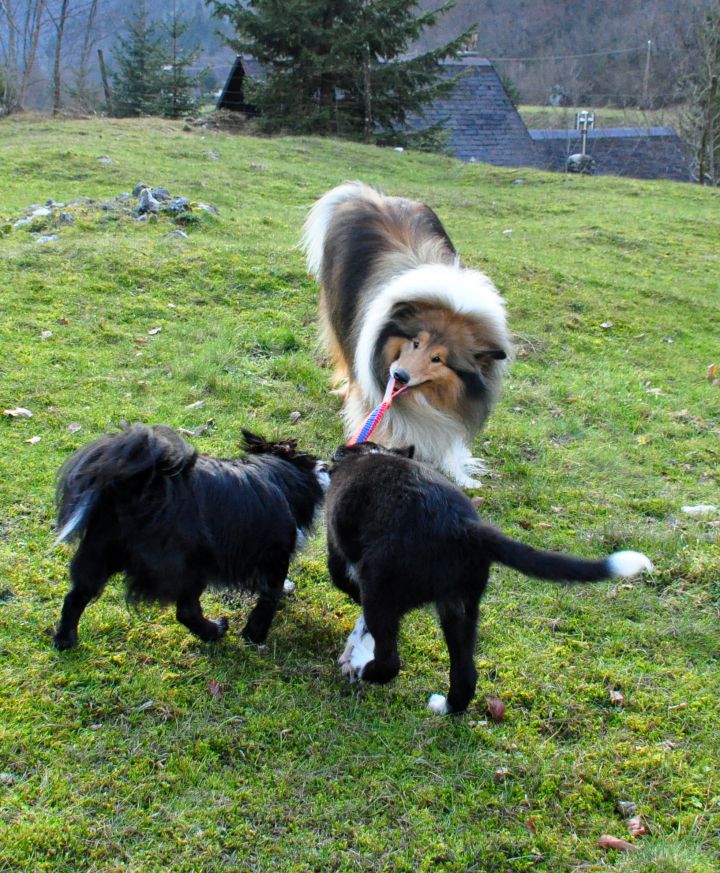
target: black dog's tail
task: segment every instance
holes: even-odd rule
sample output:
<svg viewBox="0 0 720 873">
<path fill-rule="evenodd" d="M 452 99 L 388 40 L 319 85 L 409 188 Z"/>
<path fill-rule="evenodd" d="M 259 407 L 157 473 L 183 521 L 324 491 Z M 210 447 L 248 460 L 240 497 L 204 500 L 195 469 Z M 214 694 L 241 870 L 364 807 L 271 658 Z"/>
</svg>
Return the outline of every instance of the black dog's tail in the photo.
<svg viewBox="0 0 720 873">
<path fill-rule="evenodd" d="M 86 527 L 92 510 L 103 491 L 139 477 L 148 482 L 156 478 L 173 476 L 192 466 L 198 453 L 171 428 L 161 425 L 150 427 L 140 424 L 134 424 L 118 434 L 106 435 L 78 449 L 65 463 L 59 472 L 56 495 L 58 535 L 55 542 L 68 541 L 80 537 Z"/>
<path fill-rule="evenodd" d="M 653 565 L 644 554 L 634 551 L 623 551 L 617 552 L 604 559 L 588 559 L 560 553 L 538 550 L 511 538 L 494 528 L 479 524 L 484 548 L 492 560 L 514 569 L 526 575 L 549 580 L 575 582 L 593 582 L 615 577 L 629 578 L 645 571 L 652 571 Z"/>
</svg>

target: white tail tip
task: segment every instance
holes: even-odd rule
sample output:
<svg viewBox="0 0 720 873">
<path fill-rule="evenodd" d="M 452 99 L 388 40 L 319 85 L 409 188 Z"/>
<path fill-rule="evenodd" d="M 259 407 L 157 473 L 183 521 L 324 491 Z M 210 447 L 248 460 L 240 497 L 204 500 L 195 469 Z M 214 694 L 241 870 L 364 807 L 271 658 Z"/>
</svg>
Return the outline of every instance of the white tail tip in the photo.
<svg viewBox="0 0 720 873">
<path fill-rule="evenodd" d="M 448 710 L 446 697 L 440 694 L 432 694 L 428 701 L 428 707 L 433 713 L 440 714 L 446 714 Z"/>
<path fill-rule="evenodd" d="M 612 576 L 627 578 L 635 576 L 643 572 L 652 572 L 654 568 L 652 563 L 644 554 L 634 551 L 621 551 L 611 555 L 607 560 L 609 571 Z"/>
</svg>

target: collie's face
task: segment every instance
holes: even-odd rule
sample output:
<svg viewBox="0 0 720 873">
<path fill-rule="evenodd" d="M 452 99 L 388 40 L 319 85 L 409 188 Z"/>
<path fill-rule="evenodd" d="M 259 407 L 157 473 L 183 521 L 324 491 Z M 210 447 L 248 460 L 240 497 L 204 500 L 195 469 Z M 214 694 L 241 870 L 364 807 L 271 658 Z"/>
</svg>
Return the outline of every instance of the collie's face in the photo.
<svg viewBox="0 0 720 873">
<path fill-rule="evenodd" d="M 393 325 L 396 329 L 386 338 L 382 352 L 385 373 L 393 375 L 400 384 L 405 384 L 414 393 L 421 393 L 430 404 L 439 409 L 453 410 L 462 399 L 471 399 L 485 392 L 484 369 L 494 360 L 506 358 L 506 351 L 492 347 L 487 338 L 481 335 L 476 324 L 457 314 L 435 309 L 421 311 L 414 309 L 396 314 Z"/>
</svg>

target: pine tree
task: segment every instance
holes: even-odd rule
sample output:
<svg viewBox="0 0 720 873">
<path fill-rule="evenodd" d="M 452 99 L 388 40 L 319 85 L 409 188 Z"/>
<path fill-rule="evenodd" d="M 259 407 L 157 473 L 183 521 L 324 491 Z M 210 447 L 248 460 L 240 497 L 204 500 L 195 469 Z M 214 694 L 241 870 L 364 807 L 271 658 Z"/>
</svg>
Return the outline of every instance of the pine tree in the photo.
<svg viewBox="0 0 720 873">
<path fill-rule="evenodd" d="M 169 64 L 168 55 L 156 30 L 155 25 L 151 23 L 144 0 L 138 0 L 128 25 L 128 35 L 118 39 L 118 45 L 114 50 L 116 69 L 113 75 L 113 107 L 115 115 L 119 117 L 161 114 L 163 103 L 163 90 L 165 75 L 163 68 Z"/>
<path fill-rule="evenodd" d="M 167 61 L 163 69 L 164 74 L 161 102 L 161 114 L 173 118 L 192 112 L 197 107 L 196 91 L 199 86 L 199 79 L 205 71 L 195 75 L 189 75 L 188 69 L 196 61 L 199 54 L 199 49 L 184 50 L 181 45 L 182 39 L 190 25 L 181 18 L 177 10 L 176 2 L 173 2 L 172 15 L 163 27 L 168 40 Z"/>
<path fill-rule="evenodd" d="M 250 53 L 268 69 L 266 81 L 253 83 L 248 99 L 260 108 L 259 124 L 269 132 L 280 130 L 338 135 L 364 139 L 400 142 L 409 139 L 403 128 L 409 116 L 421 114 L 423 108 L 454 85 L 442 73 L 442 60 L 455 54 L 469 37 L 469 31 L 440 48 L 409 58 L 410 45 L 452 5 L 447 3 L 434 12 L 420 14 L 416 0 L 232 0 L 207 0 L 215 16 L 228 18 L 238 36 L 227 41 L 239 53 Z"/>
</svg>

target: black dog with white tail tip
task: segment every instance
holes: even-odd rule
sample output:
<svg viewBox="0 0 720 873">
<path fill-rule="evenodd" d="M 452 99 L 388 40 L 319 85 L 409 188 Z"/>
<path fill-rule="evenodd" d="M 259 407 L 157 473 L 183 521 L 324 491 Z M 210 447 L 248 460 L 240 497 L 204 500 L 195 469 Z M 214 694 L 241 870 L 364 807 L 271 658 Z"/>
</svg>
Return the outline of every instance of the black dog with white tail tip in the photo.
<svg viewBox="0 0 720 873">
<path fill-rule="evenodd" d="M 71 563 L 72 588 L 65 599 L 54 641 L 60 650 L 76 645 L 78 622 L 87 605 L 100 595 L 109 578 L 116 573 L 125 573 L 129 599 L 176 603 L 176 618 L 203 641 L 222 638 L 228 627 L 227 618 L 208 620 L 203 614 L 199 598 L 208 586 L 255 591 L 259 596 L 242 634 L 256 644 L 264 641 L 282 595 L 289 562 L 300 541 L 310 529 L 328 484 L 327 468 L 313 456 L 297 451 L 294 440 L 272 443 L 243 429 L 247 455 L 234 460 L 202 456 L 170 427 L 134 425 L 117 434 L 104 436 L 77 450 L 60 470 L 57 491 L 59 541 L 81 540 Z"/>
<path fill-rule="evenodd" d="M 635 551 L 618 552 L 605 559 L 593 560 L 538 550 L 510 538 L 480 520 L 468 496 L 429 467 L 412 460 L 413 448 L 388 450 L 367 442 L 339 448 L 335 455 L 326 509 L 330 572 L 336 585 L 364 607 L 362 612 L 339 663 L 350 678 L 380 683 L 390 682 L 400 670 L 397 642 L 400 620 L 405 613 L 424 604 L 435 603 L 450 655 L 450 690 L 447 698 L 435 693 L 429 700 L 430 709 L 439 713 L 464 712 L 475 693 L 477 673 L 473 662 L 479 606 L 494 561 L 533 577 L 574 582 L 592 582 L 614 577 L 629 577 L 653 567 L 647 557 Z"/>
</svg>

